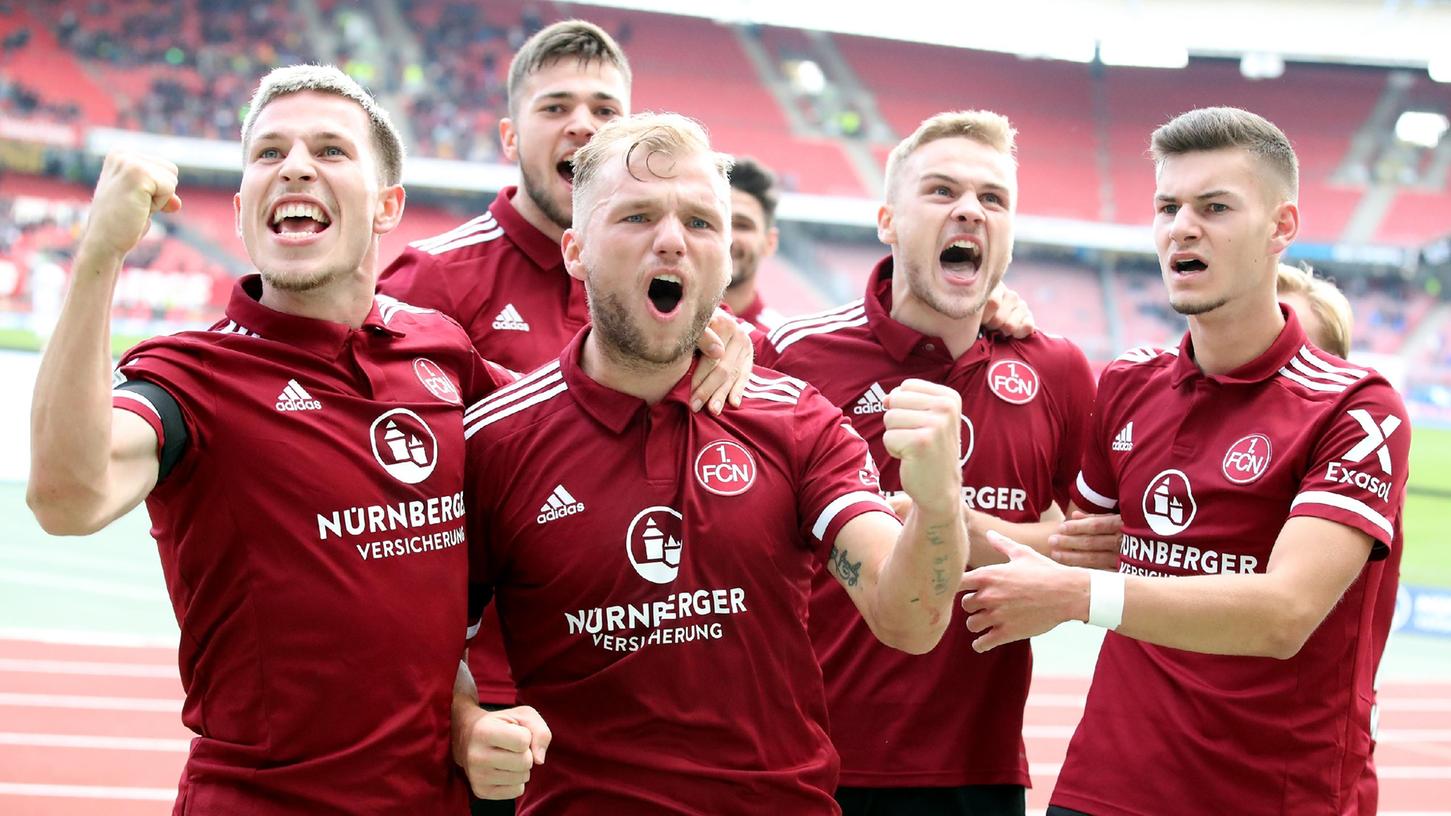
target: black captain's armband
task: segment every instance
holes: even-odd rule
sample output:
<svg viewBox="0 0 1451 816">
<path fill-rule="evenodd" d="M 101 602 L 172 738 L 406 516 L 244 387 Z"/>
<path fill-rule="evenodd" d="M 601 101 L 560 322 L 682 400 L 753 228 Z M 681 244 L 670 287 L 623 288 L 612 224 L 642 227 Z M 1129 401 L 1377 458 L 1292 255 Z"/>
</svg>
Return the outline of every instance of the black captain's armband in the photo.
<svg viewBox="0 0 1451 816">
<path fill-rule="evenodd" d="M 165 478 L 180 461 L 188 446 L 188 433 L 182 413 L 176 401 L 164 388 L 145 380 L 130 380 L 116 386 L 116 390 L 130 391 L 143 397 L 155 408 L 161 419 L 164 440 L 159 455 L 158 483 Z"/>
</svg>

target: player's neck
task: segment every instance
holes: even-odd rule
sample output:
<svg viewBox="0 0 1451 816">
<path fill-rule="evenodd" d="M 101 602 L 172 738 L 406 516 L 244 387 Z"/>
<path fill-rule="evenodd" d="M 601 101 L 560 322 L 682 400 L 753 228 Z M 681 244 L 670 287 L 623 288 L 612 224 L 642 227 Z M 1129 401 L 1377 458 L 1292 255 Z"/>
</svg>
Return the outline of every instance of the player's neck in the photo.
<svg viewBox="0 0 1451 816">
<path fill-rule="evenodd" d="M 980 334 L 982 319 L 982 309 L 978 310 L 962 318 L 953 318 L 936 311 L 914 298 L 906 298 L 893 305 L 891 317 L 898 322 L 924 335 L 941 339 L 946 346 L 949 354 L 955 359 L 965 353 L 976 341 Z"/>
<path fill-rule="evenodd" d="M 1285 325 L 1285 318 L 1272 294 L 1268 297 L 1248 297 L 1228 303 L 1207 313 L 1191 316 L 1188 320 L 1195 362 L 1201 370 L 1210 375 L 1226 374 L 1258 358 L 1276 341 Z"/>
<path fill-rule="evenodd" d="M 516 191 L 510 201 L 516 212 L 527 222 L 555 242 L 560 242 L 565 229 L 557 224 L 543 212 L 531 196 L 520 186 Z"/>
<path fill-rule="evenodd" d="M 581 360 L 581 367 L 585 374 L 598 383 L 612 390 L 638 398 L 651 405 L 661 401 L 689 370 L 694 355 L 687 354 L 672 363 L 654 363 L 630 356 L 604 342 L 597 331 L 591 331 L 584 344 Z"/>
<path fill-rule="evenodd" d="M 345 324 L 358 329 L 372 309 L 375 283 L 374 276 L 359 271 L 306 291 L 290 291 L 270 285 L 264 276 L 259 302 L 265 307 L 294 316 Z"/>
<path fill-rule="evenodd" d="M 756 295 L 756 288 L 754 278 L 727 288 L 724 294 L 723 300 L 733 314 L 740 316 L 753 305 Z"/>
</svg>

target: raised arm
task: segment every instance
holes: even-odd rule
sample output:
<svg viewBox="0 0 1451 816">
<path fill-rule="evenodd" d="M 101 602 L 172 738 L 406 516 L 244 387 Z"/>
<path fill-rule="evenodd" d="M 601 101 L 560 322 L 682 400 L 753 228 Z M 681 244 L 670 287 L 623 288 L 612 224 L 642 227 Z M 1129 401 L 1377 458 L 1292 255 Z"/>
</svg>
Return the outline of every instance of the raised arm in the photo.
<svg viewBox="0 0 1451 816">
<path fill-rule="evenodd" d="M 136 506 L 156 484 L 158 470 L 157 437 L 149 425 L 135 414 L 111 408 L 110 312 L 116 281 L 125 255 L 142 239 L 155 213 L 178 211 L 176 166 L 164 160 L 113 153 L 105 161 L 74 261 L 72 279 L 56 329 L 44 354 L 35 385 L 31 421 L 32 460 L 26 500 L 42 527 L 52 534 L 77 535 L 95 532 Z"/>
<path fill-rule="evenodd" d="M 968 547 L 959 462 L 960 397 L 951 389 L 919 380 L 909 380 L 889 394 L 883 441 L 889 453 L 901 460 L 900 475 L 904 490 L 914 500 L 904 525 L 883 513 L 868 513 L 852 519 L 837 534 L 827 568 L 840 581 L 875 635 L 885 644 L 912 653 L 926 653 L 938 643 L 949 622 L 958 579 L 966 563 Z"/>
</svg>

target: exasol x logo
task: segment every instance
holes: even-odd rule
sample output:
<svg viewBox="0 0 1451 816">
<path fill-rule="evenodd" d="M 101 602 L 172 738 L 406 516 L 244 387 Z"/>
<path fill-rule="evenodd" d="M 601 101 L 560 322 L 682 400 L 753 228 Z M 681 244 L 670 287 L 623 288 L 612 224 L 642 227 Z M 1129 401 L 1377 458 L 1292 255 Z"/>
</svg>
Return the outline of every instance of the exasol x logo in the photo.
<svg viewBox="0 0 1451 816">
<path fill-rule="evenodd" d="M 1197 507 L 1187 475 L 1176 469 L 1168 469 L 1160 473 L 1149 482 L 1143 497 L 1143 512 L 1146 521 L 1155 534 L 1162 536 L 1171 536 L 1181 533 L 1190 526 L 1197 511 Z"/>
<path fill-rule="evenodd" d="M 1350 409 L 1347 413 L 1359 423 L 1366 435 L 1341 458 L 1345 461 L 1359 463 L 1371 455 L 1376 455 L 1381 469 L 1386 475 L 1392 475 L 1392 465 L 1387 443 L 1388 439 L 1401 424 L 1401 419 L 1393 415 L 1388 416 L 1378 424 L 1367 410 L 1361 409 Z"/>
<path fill-rule="evenodd" d="M 632 565 L 640 576 L 653 583 L 666 584 L 676 579 L 683 552 L 683 518 L 680 512 L 667 506 L 653 506 L 640 511 L 632 521 L 628 530 L 626 540 L 627 555 Z"/>
<path fill-rule="evenodd" d="M 416 484 L 425 480 L 435 469 L 437 458 L 437 441 L 432 431 L 420 416 L 407 409 L 398 408 L 387 412 L 377 418 L 370 428 L 372 451 L 379 464 L 393 477 L 407 484 Z"/>
</svg>

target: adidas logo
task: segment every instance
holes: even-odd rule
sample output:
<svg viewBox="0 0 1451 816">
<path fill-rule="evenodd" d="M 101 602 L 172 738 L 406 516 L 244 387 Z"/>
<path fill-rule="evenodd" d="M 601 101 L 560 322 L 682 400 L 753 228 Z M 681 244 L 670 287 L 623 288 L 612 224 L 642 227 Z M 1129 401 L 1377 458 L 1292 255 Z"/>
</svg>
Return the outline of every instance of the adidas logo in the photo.
<svg viewBox="0 0 1451 816">
<path fill-rule="evenodd" d="M 1119 452 L 1127 452 L 1132 450 L 1133 443 L 1132 439 L 1133 421 L 1131 420 L 1120 430 L 1114 439 L 1111 446 L 1112 451 Z"/>
<path fill-rule="evenodd" d="M 322 410 L 322 404 L 306 391 L 294 378 L 288 381 L 287 385 L 278 396 L 275 407 L 279 411 L 293 411 Z"/>
<path fill-rule="evenodd" d="M 563 485 L 559 484 L 554 489 L 547 500 L 540 508 L 536 521 L 541 525 L 560 518 L 582 512 L 586 509 L 584 503 L 578 501 L 567 491 Z"/>
<path fill-rule="evenodd" d="M 528 332 L 530 328 L 513 304 L 507 304 L 494 319 L 492 325 L 495 330 L 508 330 Z"/>
<path fill-rule="evenodd" d="M 886 394 L 880 383 L 873 383 L 866 393 L 859 399 L 852 409 L 853 413 L 859 415 L 882 413 L 886 411 L 885 402 Z"/>
</svg>

